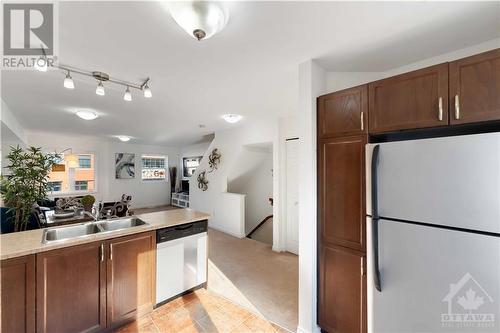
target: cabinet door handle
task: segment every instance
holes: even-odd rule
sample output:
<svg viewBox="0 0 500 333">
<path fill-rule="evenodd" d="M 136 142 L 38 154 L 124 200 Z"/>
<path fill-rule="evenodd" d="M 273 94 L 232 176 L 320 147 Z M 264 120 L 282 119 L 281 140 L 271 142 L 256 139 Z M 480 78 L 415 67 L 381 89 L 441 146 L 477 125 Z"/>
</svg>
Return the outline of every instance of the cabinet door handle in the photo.
<svg viewBox="0 0 500 333">
<path fill-rule="evenodd" d="M 443 101 L 442 97 L 439 97 L 439 101 L 438 102 L 439 106 L 438 113 L 438 120 L 441 121 L 443 120 Z"/>
<path fill-rule="evenodd" d="M 100 246 L 100 261 L 103 262 L 104 260 L 104 246 L 103 242 Z"/>
<path fill-rule="evenodd" d="M 109 248 L 110 252 L 109 256 L 109 260 L 113 260 L 113 251 L 112 244 L 110 244 Z"/>
<path fill-rule="evenodd" d="M 457 95 L 459 94 L 455 95 L 455 119 L 458 120 L 460 119 L 460 110 L 459 95 Z"/>
<path fill-rule="evenodd" d="M 365 276 L 365 257 L 361 257 L 361 276 Z"/>
<path fill-rule="evenodd" d="M 364 112 L 362 111 L 360 115 L 360 125 L 361 131 L 364 131 Z"/>
</svg>

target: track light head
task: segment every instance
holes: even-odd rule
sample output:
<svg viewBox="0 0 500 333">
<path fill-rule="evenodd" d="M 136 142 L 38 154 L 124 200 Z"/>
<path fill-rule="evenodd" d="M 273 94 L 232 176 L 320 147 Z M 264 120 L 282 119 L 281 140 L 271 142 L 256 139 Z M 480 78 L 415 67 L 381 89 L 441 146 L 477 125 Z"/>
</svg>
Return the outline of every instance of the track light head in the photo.
<svg viewBox="0 0 500 333">
<path fill-rule="evenodd" d="M 127 85 L 127 88 L 124 94 L 123 99 L 126 101 L 132 101 L 132 96 L 129 88 Z"/>
<path fill-rule="evenodd" d="M 152 96 L 152 92 L 148 85 L 146 84 L 143 89 L 143 93 L 145 98 L 151 98 Z"/>
<path fill-rule="evenodd" d="M 102 81 L 99 81 L 98 85 L 96 89 L 96 94 L 100 96 L 104 96 L 105 95 L 105 91 L 104 87 L 102 83 Z"/>
<path fill-rule="evenodd" d="M 72 78 L 69 71 L 68 71 L 64 80 L 63 86 L 68 89 L 73 89 L 75 88 L 73 79 Z"/>
</svg>

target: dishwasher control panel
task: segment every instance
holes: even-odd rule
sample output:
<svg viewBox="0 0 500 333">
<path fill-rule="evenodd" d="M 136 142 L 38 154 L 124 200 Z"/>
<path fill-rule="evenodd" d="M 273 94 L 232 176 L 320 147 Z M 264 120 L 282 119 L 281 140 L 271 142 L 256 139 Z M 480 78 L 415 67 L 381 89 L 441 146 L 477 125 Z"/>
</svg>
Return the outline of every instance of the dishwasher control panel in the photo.
<svg viewBox="0 0 500 333">
<path fill-rule="evenodd" d="M 202 220 L 204 221 L 199 221 L 166 228 L 156 230 L 156 238 L 157 244 L 160 243 L 201 233 L 207 232 L 208 220 Z"/>
</svg>

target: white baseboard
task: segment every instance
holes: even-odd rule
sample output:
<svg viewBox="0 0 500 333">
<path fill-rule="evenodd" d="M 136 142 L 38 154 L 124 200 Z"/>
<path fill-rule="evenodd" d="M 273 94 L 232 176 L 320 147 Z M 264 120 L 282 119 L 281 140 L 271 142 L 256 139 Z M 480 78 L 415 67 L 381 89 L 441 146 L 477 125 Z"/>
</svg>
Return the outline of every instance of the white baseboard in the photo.
<svg viewBox="0 0 500 333">
<path fill-rule="evenodd" d="M 245 238 L 245 235 L 239 235 L 235 233 L 233 233 L 223 229 L 216 226 L 210 225 L 210 222 L 209 224 L 209 228 L 222 232 L 237 238 L 241 239 Z"/>
</svg>

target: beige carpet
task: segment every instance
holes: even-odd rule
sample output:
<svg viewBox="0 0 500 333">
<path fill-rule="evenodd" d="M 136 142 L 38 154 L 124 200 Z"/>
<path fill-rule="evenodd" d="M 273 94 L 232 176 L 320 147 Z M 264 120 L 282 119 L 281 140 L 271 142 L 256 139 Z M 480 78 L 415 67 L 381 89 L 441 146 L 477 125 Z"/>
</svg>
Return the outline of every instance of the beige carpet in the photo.
<svg viewBox="0 0 500 333">
<path fill-rule="evenodd" d="M 218 231 L 209 229 L 209 256 L 208 279 L 208 289 L 219 294 L 252 311 L 260 314 L 268 320 L 277 324 L 291 331 L 295 331 L 297 326 L 298 306 L 298 256 L 288 253 L 278 253 L 271 250 L 271 246 L 248 238 L 239 239 Z"/>
</svg>

